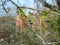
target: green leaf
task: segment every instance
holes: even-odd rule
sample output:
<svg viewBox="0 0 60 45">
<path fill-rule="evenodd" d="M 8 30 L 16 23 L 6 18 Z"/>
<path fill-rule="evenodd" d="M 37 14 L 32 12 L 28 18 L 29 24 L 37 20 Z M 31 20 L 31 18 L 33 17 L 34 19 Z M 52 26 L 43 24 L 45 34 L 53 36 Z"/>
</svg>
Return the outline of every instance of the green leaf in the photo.
<svg viewBox="0 0 60 45">
<path fill-rule="evenodd" d="M 58 45 L 60 45 L 60 43 L 55 44 Z"/>
</svg>

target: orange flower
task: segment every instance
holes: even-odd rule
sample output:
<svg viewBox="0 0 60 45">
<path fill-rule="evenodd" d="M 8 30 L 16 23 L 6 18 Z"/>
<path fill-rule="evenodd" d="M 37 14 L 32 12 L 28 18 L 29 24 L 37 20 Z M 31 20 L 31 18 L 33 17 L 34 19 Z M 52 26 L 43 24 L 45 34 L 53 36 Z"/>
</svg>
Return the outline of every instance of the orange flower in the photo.
<svg viewBox="0 0 60 45">
<path fill-rule="evenodd" d="M 43 18 L 44 17 L 40 17 L 40 29 L 43 30 L 45 29 L 45 22 Z"/>
<path fill-rule="evenodd" d="M 22 32 L 26 25 L 26 19 L 24 17 L 20 18 L 19 17 L 18 15 L 16 22 L 16 25 L 18 25 L 20 29 L 21 33 Z"/>
</svg>

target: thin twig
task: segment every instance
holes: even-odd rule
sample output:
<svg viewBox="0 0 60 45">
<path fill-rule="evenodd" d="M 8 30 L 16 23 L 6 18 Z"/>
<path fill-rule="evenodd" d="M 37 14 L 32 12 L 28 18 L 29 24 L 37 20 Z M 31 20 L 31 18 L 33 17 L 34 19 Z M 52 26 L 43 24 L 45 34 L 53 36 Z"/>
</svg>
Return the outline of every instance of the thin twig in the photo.
<svg viewBox="0 0 60 45">
<path fill-rule="evenodd" d="M 29 29 L 31 29 L 31 30 L 33 33 L 36 34 L 36 35 L 42 41 L 43 44 L 46 45 L 46 44 L 49 44 L 50 45 L 50 44 L 55 44 L 59 42 L 45 42 L 45 40 L 38 33 L 37 34 L 35 30 L 32 29 L 32 30 L 30 26 L 27 26 Z M 60 41 L 59 41 L 60 42 Z"/>
<path fill-rule="evenodd" d="M 5 5 L 6 0 L 3 2 L 2 3 L 3 11 L 4 9 L 7 14 L 7 11 L 4 5 Z"/>
</svg>

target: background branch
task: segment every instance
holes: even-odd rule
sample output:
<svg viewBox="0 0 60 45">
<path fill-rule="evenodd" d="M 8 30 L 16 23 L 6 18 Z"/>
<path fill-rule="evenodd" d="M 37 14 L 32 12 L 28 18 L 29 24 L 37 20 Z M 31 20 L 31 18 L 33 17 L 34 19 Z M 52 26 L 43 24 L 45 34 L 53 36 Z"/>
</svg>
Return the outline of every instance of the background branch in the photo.
<svg viewBox="0 0 60 45">
<path fill-rule="evenodd" d="M 7 14 L 7 11 L 4 5 L 5 5 L 6 0 L 3 2 L 2 3 L 3 11 L 4 9 Z"/>
</svg>

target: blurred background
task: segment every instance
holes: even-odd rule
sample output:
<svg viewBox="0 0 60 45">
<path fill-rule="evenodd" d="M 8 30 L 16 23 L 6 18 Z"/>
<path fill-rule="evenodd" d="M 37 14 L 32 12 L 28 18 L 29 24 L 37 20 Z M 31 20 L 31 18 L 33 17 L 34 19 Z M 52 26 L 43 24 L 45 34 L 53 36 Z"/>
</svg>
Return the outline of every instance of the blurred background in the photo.
<svg viewBox="0 0 60 45">
<path fill-rule="evenodd" d="M 0 45 L 60 45 L 60 1 L 58 0 L 0 0 Z"/>
</svg>

